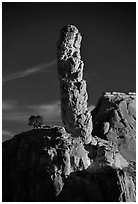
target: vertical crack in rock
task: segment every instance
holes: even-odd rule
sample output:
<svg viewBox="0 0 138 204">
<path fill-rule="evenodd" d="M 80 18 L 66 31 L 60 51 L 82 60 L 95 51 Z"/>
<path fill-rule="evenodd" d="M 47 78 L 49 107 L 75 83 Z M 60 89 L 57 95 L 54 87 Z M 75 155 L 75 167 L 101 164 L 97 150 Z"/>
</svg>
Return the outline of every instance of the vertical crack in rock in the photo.
<svg viewBox="0 0 138 204">
<path fill-rule="evenodd" d="M 61 115 L 63 123 L 64 124 L 67 131 L 73 135 L 73 137 L 81 137 L 82 139 L 85 143 L 89 143 L 91 141 L 92 123 L 92 118 L 87 106 L 88 95 L 86 89 L 86 82 L 83 78 L 83 68 L 84 64 L 82 60 L 81 61 L 80 50 L 81 42 L 82 38 L 78 30 L 75 26 L 71 25 L 68 25 L 61 30 L 59 40 L 57 44 L 57 63 L 59 79 L 60 83 L 61 103 Z"/>
</svg>

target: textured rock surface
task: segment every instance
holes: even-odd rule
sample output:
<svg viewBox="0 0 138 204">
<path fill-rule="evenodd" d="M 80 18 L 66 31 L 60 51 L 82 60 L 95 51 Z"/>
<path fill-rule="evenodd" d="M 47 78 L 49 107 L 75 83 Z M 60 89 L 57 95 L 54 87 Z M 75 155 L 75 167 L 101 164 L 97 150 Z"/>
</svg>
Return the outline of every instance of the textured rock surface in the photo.
<svg viewBox="0 0 138 204">
<path fill-rule="evenodd" d="M 62 119 L 67 131 L 68 132 L 72 134 L 72 136 L 77 137 L 81 137 L 85 143 L 88 143 L 91 139 L 92 126 L 92 122 L 91 115 L 87 107 L 87 101 L 88 97 L 86 89 L 86 82 L 83 78 L 83 61 L 81 60 L 80 51 L 81 40 L 82 38 L 78 30 L 75 26 L 70 25 L 65 27 L 61 30 L 60 37 L 57 47 L 57 64 L 60 84 L 61 100 L 61 109 Z"/>
<path fill-rule="evenodd" d="M 126 202 L 133 201 L 135 200 L 134 191 L 129 190 L 134 188 L 133 184 L 126 175 L 124 171 L 120 170 L 116 170 L 108 166 L 100 168 L 101 167 L 97 168 L 95 172 L 87 170 L 79 172 L 72 173 L 68 179 L 61 193 L 62 194 L 58 196 L 59 201 L 74 202 Z"/>
<path fill-rule="evenodd" d="M 103 94 L 98 103 L 96 107 L 92 112 L 93 118 L 93 135 L 97 135 L 97 136 L 107 140 L 109 140 L 117 144 L 119 151 L 124 158 L 129 161 L 134 161 L 135 163 L 136 151 L 136 97 L 135 93 L 127 93 L 129 94 L 122 93 L 118 93 L 114 92 L 112 93 L 107 93 Z"/>
<path fill-rule="evenodd" d="M 135 163 L 130 163 L 125 160 L 121 155 L 118 150 L 116 144 L 106 140 L 101 139 L 97 137 L 93 137 L 92 143 L 86 145 L 85 148 L 89 153 L 88 156 L 90 159 L 91 164 L 86 170 L 74 172 L 70 174 L 70 175 L 66 181 L 62 191 L 58 197 L 58 201 L 75 202 L 115 202 L 134 202 L 136 198 L 136 189 L 135 182 L 136 178 L 135 171 Z"/>
<path fill-rule="evenodd" d="M 54 201 L 87 201 L 91 202 L 98 201 L 135 201 L 135 163 L 129 162 L 121 156 L 115 143 L 97 137 L 93 137 L 91 143 L 84 145 L 80 139 L 72 137 L 61 127 L 45 127 L 45 129 L 36 129 L 17 135 L 12 139 L 3 143 L 3 184 L 2 188 L 3 192 L 3 201 L 19 202 Z"/>
<path fill-rule="evenodd" d="M 43 126 L 43 128 L 31 130 L 17 135 L 10 140 L 3 142 L 2 152 L 3 150 L 2 173 L 2 189 L 3 201 L 10 202 L 37 202 L 57 201 L 84 202 L 115 202 L 132 202 L 136 200 L 136 164 L 135 160 L 136 154 L 136 103 L 135 105 L 136 97 L 134 93 L 125 94 L 123 93 L 106 93 L 101 96 L 97 105 L 90 114 L 87 107 L 87 100 L 86 83 L 83 79 L 83 63 L 80 58 L 80 48 L 81 36 L 75 26 L 67 26 L 62 29 L 58 45 L 58 61 L 57 61 L 60 85 L 61 97 L 61 107 L 62 117 L 65 128 L 57 126 Z M 93 118 L 93 132 L 92 129 L 92 122 L 91 113 Z"/>
<path fill-rule="evenodd" d="M 88 167 L 90 163 L 90 159 L 88 157 L 88 152 L 84 148 L 82 142 L 78 139 L 70 137 L 68 133 L 66 133 L 65 129 L 61 127 L 48 127 L 44 129 L 37 129 L 33 130 L 17 135 L 12 139 L 3 143 L 3 201 L 55 201 L 56 197 L 61 191 L 65 180 L 68 175 L 72 172 L 78 170 L 82 170 Z"/>
</svg>

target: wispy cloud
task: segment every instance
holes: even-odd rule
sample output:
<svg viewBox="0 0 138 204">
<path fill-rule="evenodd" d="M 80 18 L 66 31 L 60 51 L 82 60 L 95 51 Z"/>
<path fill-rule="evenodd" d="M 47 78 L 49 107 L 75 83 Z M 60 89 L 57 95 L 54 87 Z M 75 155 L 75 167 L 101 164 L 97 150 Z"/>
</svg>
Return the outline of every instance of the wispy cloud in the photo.
<svg viewBox="0 0 138 204">
<path fill-rule="evenodd" d="M 51 103 L 45 104 L 38 104 L 40 105 L 35 104 L 35 105 L 24 106 L 21 108 L 16 102 L 16 106 L 12 106 L 12 103 L 8 102 L 4 103 L 3 116 L 3 121 L 12 122 L 22 123 L 26 123 L 27 122 L 30 115 L 39 115 L 43 116 L 44 121 L 52 122 L 61 121 L 60 112 L 60 102 L 58 101 L 56 101 Z"/>
<path fill-rule="evenodd" d="M 4 82 L 12 80 L 21 78 L 26 77 L 33 74 L 37 72 L 43 71 L 46 72 L 46 71 L 49 72 L 49 70 L 45 70 L 48 68 L 56 64 L 56 60 L 55 60 L 53 61 L 52 61 L 48 63 L 43 64 L 30 68 L 27 69 L 23 71 L 11 74 L 3 77 L 2 81 Z"/>
<path fill-rule="evenodd" d="M 58 101 L 48 104 L 38 105 L 29 106 L 29 107 L 35 115 L 36 114 L 42 115 L 46 122 L 47 121 L 59 121 L 61 120 L 60 113 L 60 102 Z"/>
<path fill-rule="evenodd" d="M 10 101 L 6 100 L 3 100 L 2 103 L 2 118 L 4 122 L 7 121 L 20 123 L 21 122 L 25 122 L 27 119 L 28 115 L 28 111 L 25 106 L 21 106 L 16 102 L 18 101 L 14 101 L 8 100 Z"/>
<path fill-rule="evenodd" d="M 11 138 L 15 135 L 14 133 L 8 130 L 2 130 L 2 140 L 3 142 Z"/>
<path fill-rule="evenodd" d="M 13 110 L 15 111 L 5 112 L 3 114 L 3 118 L 2 116 L 3 120 L 3 121 L 7 121 L 21 123 L 26 122 L 28 120 L 28 116 L 29 116 L 27 112 L 28 111 L 21 111 L 23 110 L 19 111 Z"/>
<path fill-rule="evenodd" d="M 16 102 L 14 101 L 9 101 L 3 100 L 2 103 L 2 110 L 5 111 L 13 110 L 16 106 Z"/>
<path fill-rule="evenodd" d="M 12 137 L 14 134 L 11 132 L 7 130 L 2 130 L 2 135 L 8 137 Z"/>
</svg>

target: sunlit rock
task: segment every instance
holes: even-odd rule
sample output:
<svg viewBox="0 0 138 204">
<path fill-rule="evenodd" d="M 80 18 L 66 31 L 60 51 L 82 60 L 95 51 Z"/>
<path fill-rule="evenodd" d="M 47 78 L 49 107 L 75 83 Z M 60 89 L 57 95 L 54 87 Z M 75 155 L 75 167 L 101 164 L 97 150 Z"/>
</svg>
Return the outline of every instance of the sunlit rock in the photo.
<svg viewBox="0 0 138 204">
<path fill-rule="evenodd" d="M 68 132 L 72 134 L 72 136 L 77 137 L 81 137 L 82 139 L 85 143 L 89 143 L 91 139 L 92 125 L 92 120 L 90 112 L 88 109 L 87 104 L 88 95 L 86 89 L 86 82 L 83 78 L 83 68 L 84 64 L 82 60 L 81 59 L 80 53 L 81 39 L 82 39 L 81 35 L 76 27 L 72 25 L 68 25 L 70 26 L 63 27 L 63 28 L 60 33 L 60 36 L 57 47 L 57 63 L 59 79 L 60 83 L 61 103 L 61 114 L 63 122 L 67 131 Z"/>
</svg>

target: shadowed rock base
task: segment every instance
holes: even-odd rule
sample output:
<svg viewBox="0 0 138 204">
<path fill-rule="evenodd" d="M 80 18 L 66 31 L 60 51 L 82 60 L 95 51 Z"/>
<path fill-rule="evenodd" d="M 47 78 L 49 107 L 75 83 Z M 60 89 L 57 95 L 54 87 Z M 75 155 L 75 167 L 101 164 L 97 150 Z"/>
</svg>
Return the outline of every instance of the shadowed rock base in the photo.
<svg viewBox="0 0 138 204">
<path fill-rule="evenodd" d="M 49 127 L 42 129 L 37 129 L 16 135 L 13 139 L 3 142 L 3 165 L 2 163 L 3 171 L 2 188 L 3 202 L 25 202 L 72 201 L 108 201 L 135 201 L 135 164 L 126 161 L 117 150 L 115 145 L 114 145 L 109 141 L 104 140 L 97 137 L 94 137 L 91 143 L 85 145 L 77 138 L 72 137 L 66 132 L 64 128 L 54 126 L 56 127 Z"/>
<path fill-rule="evenodd" d="M 87 170 L 79 172 L 72 173 L 67 180 L 67 181 L 61 193 L 58 197 L 58 201 L 71 202 L 127 202 L 131 201 L 135 199 L 134 195 L 135 195 L 133 191 L 128 190 L 133 188 L 132 183 L 127 182 L 127 185 L 125 185 L 125 181 L 129 179 L 127 177 L 125 174 L 122 170 L 116 170 L 108 166 L 104 167 L 97 166 L 97 168 L 95 172 Z"/>
</svg>

